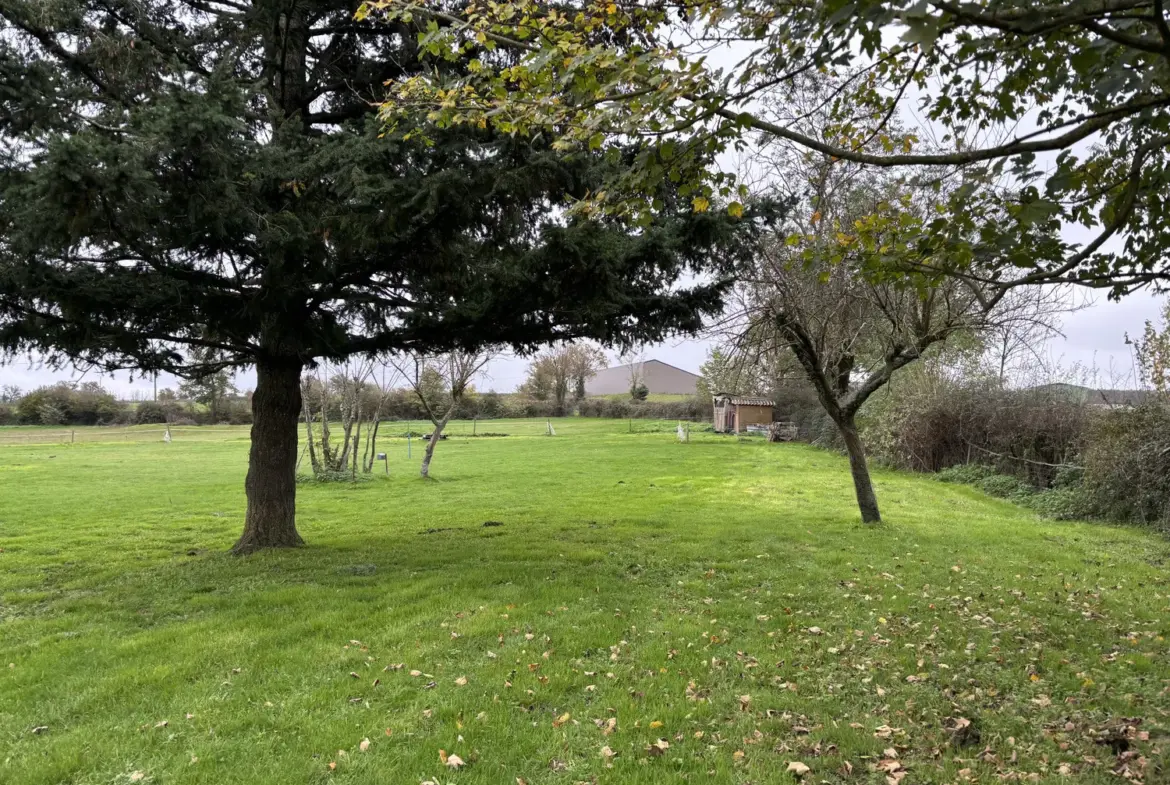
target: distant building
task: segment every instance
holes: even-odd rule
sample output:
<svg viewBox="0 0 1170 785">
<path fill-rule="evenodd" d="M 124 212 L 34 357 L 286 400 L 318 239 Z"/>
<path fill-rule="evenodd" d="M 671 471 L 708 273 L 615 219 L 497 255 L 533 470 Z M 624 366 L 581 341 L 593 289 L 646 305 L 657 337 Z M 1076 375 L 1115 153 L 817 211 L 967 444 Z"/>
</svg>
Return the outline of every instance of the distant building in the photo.
<svg viewBox="0 0 1170 785">
<path fill-rule="evenodd" d="M 1148 399 L 1150 391 L 1140 390 L 1097 389 L 1065 383 L 1054 383 L 1039 386 L 1032 389 L 1055 395 L 1069 401 L 1086 404 L 1096 407 L 1111 408 L 1128 408 L 1140 405 Z"/>
<path fill-rule="evenodd" d="M 635 378 L 647 387 L 651 394 L 668 394 L 695 395 L 700 376 L 656 360 L 647 360 L 639 363 L 627 364 L 601 370 L 586 382 L 585 391 L 590 396 L 629 393 L 632 383 Z"/>
</svg>

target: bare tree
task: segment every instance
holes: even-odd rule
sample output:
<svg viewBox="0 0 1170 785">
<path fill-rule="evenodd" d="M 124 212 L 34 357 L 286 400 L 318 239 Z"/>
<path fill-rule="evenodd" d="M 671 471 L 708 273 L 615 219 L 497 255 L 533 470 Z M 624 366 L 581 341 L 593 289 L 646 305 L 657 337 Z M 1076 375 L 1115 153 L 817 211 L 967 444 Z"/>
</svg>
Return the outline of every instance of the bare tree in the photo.
<svg viewBox="0 0 1170 785">
<path fill-rule="evenodd" d="M 537 398 L 546 397 L 551 393 L 559 413 L 565 413 L 571 390 L 577 400 L 585 398 L 585 383 L 605 365 L 607 359 L 601 350 L 589 344 L 570 344 L 550 348 L 536 357 L 529 365 L 528 377 L 522 388 Z"/>
<path fill-rule="evenodd" d="M 645 384 L 645 354 L 643 350 L 637 349 L 622 355 L 621 359 L 623 359 L 628 367 L 628 375 L 630 383 L 630 398 L 641 399 L 647 397 L 642 391 L 648 391 Z"/>
<path fill-rule="evenodd" d="M 375 361 L 366 389 L 365 445 L 362 464 L 364 473 L 370 473 L 377 458 L 377 439 L 382 416 L 396 385 L 402 378 L 398 370 L 387 358 L 381 357 Z"/>
<path fill-rule="evenodd" d="M 497 355 L 494 350 L 468 352 L 455 350 L 447 353 L 435 355 L 412 354 L 389 360 L 412 388 L 434 427 L 428 440 L 420 470 L 420 476 L 427 479 L 434 451 L 443 431 L 462 400 L 476 374 Z M 438 379 L 439 385 L 428 381 Z M 435 394 L 441 389 L 441 397 Z"/>
<path fill-rule="evenodd" d="M 364 428 L 370 434 L 369 419 L 380 417 L 380 408 L 387 394 L 372 394 L 375 389 L 371 382 L 377 362 L 374 358 L 356 356 L 341 363 L 320 362 L 314 370 L 302 378 L 302 410 L 307 436 L 307 447 L 313 472 L 318 476 L 345 472 L 356 476 Z M 331 421 L 340 422 L 340 438 L 335 440 Z M 319 425 L 319 438 L 314 432 L 314 424 Z M 363 462 L 363 471 L 370 471 Z"/>
</svg>

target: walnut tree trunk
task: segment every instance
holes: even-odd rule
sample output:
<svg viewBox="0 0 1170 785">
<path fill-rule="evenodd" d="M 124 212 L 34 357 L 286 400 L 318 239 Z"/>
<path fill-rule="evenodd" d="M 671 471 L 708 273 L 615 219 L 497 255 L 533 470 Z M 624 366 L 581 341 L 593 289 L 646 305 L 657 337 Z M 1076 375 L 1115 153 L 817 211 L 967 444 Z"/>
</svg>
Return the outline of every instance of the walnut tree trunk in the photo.
<svg viewBox="0 0 1170 785">
<path fill-rule="evenodd" d="M 252 399 L 253 419 L 249 465 L 245 483 L 247 508 L 243 534 L 232 550 L 237 554 L 247 554 L 265 548 L 294 547 L 304 544 L 295 526 L 296 468 L 299 418 L 302 408 L 300 377 L 302 366 L 299 361 L 286 361 L 282 363 L 261 363 L 257 365 L 257 385 Z"/>
<path fill-rule="evenodd" d="M 870 476 L 864 445 L 852 416 L 846 416 L 837 422 L 838 427 L 844 441 L 849 458 L 851 471 L 857 499 L 863 523 L 871 524 L 881 523 L 881 518 L 876 497 Z"/>
</svg>

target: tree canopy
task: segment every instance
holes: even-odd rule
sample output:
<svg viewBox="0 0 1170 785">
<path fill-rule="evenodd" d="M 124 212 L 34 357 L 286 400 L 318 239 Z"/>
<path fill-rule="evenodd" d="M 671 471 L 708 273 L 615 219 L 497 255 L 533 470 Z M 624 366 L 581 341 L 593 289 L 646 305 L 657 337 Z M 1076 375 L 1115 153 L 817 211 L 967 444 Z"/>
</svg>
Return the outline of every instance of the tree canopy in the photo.
<svg viewBox="0 0 1170 785">
<path fill-rule="evenodd" d="M 437 67 L 453 75 L 467 72 L 473 58 L 419 60 L 418 23 L 397 19 L 358 20 L 350 0 L 262 0 L 247 5 L 226 0 L 8 0 L 0 5 L 0 162 L 0 350 L 44 352 L 50 360 L 200 378 L 227 368 L 254 365 L 257 371 L 245 531 L 237 550 L 300 543 L 294 524 L 295 465 L 301 370 L 318 359 L 403 351 L 433 352 L 501 344 L 526 352 L 545 342 L 582 336 L 618 344 L 697 328 L 719 305 L 749 222 L 695 214 L 665 185 L 654 218 L 636 226 L 618 216 L 589 221 L 564 214 L 565 200 L 584 198 L 640 153 L 635 148 L 566 156 L 549 143 L 464 125 L 415 135 L 418 118 L 388 134 L 376 114 L 384 83 Z"/>
<path fill-rule="evenodd" d="M 539 0 L 471 1 L 450 9 L 412 0 L 376 0 L 365 7 L 388 18 L 426 20 L 419 46 L 435 54 L 505 49 L 517 59 L 483 58 L 465 75 L 433 71 L 396 80 L 386 114 L 424 106 L 439 125 L 489 126 L 522 136 L 553 135 L 564 149 L 598 148 L 612 138 L 653 138 L 660 144 L 583 206 L 637 212 L 654 203 L 642 191 L 664 180 L 679 181 L 698 211 L 720 196 L 738 213 L 743 185 L 706 165 L 713 152 L 745 147 L 756 136 L 793 142 L 825 156 L 879 167 L 912 166 L 949 167 L 963 187 L 954 188 L 937 216 L 922 219 L 918 242 L 945 249 L 946 271 L 972 274 L 1007 285 L 1064 280 L 1107 289 L 1118 296 L 1135 287 L 1170 282 L 1170 226 L 1164 206 L 1170 138 L 1170 27 L 1162 0 L 1079 0 L 1065 4 L 1021 0 L 831 0 L 813 3 L 695 0 L 670 3 L 587 0 L 549 5 Z M 827 80 L 826 122 L 786 106 L 792 85 L 813 77 Z M 878 267 L 897 267 L 905 255 L 891 248 Z M 923 127 L 896 128 L 911 107 Z M 1068 234 L 1082 227 L 1083 240 Z"/>
</svg>

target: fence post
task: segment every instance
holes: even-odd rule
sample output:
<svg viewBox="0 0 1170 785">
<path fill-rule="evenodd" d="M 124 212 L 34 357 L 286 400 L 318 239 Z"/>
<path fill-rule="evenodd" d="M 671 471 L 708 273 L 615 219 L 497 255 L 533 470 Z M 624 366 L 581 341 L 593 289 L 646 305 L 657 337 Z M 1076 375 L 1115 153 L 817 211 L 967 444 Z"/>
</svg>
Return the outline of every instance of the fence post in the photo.
<svg viewBox="0 0 1170 785">
<path fill-rule="evenodd" d="M 71 430 L 71 444 L 75 443 L 75 430 Z"/>
</svg>

